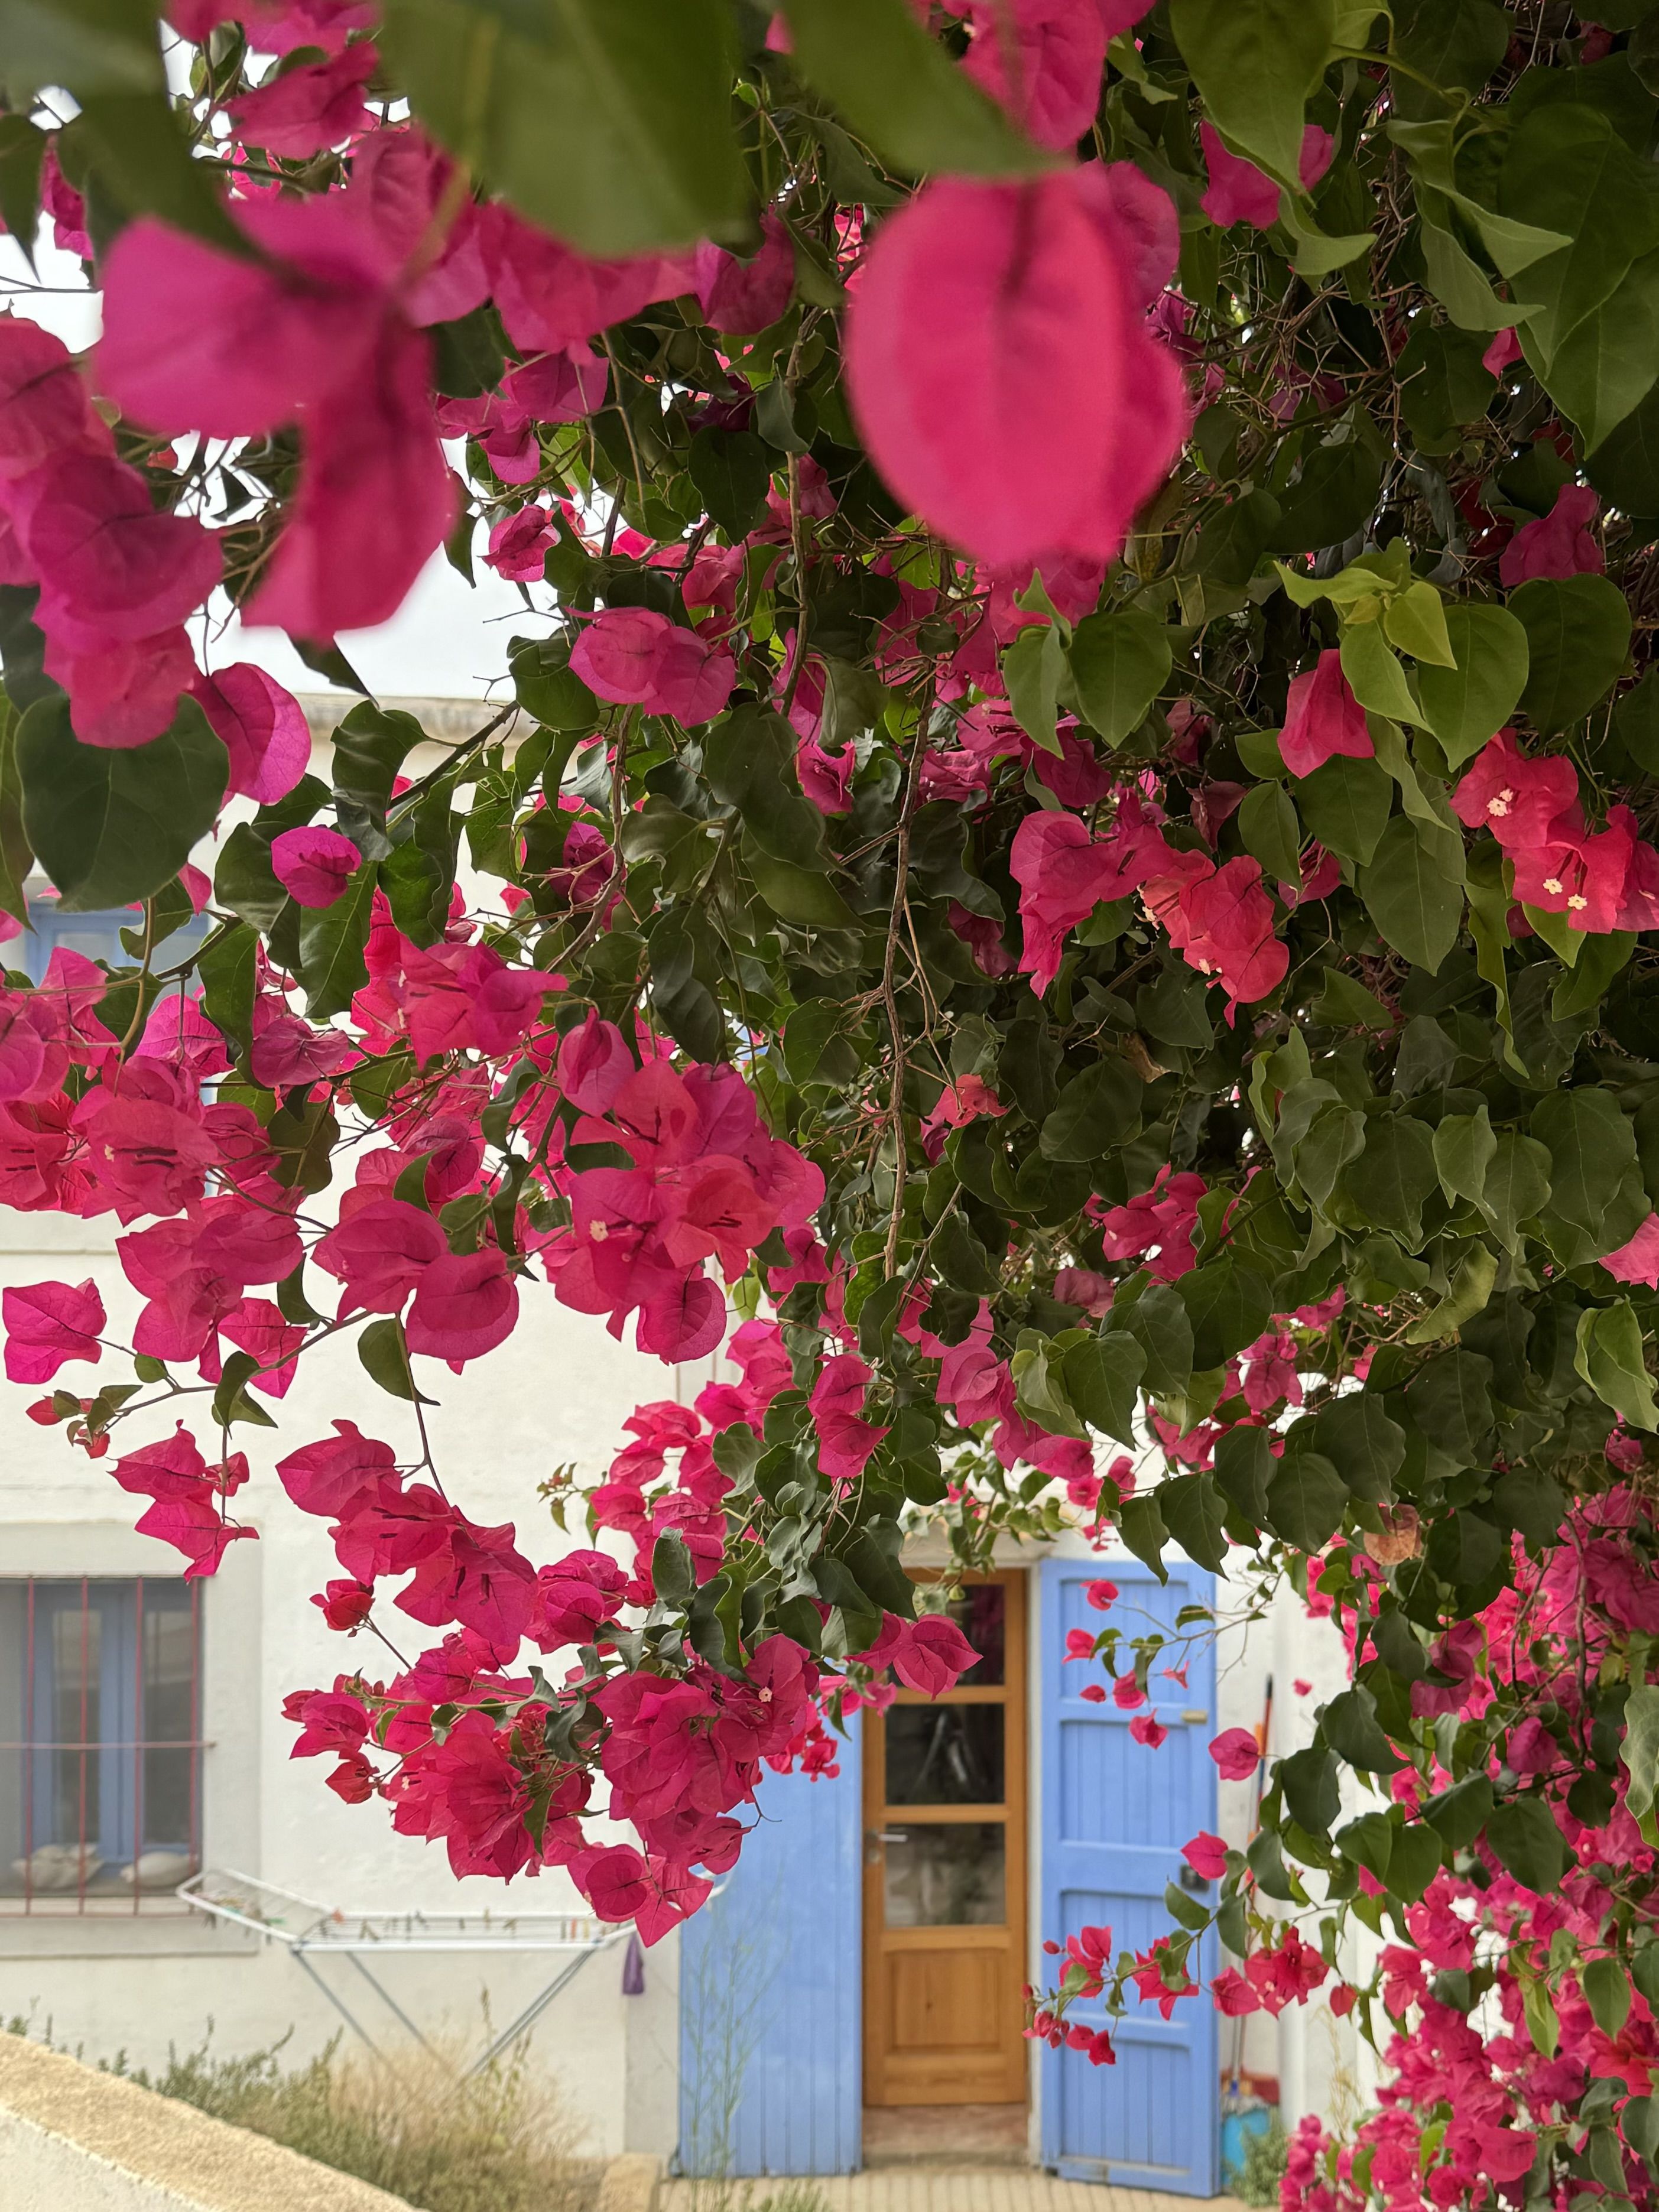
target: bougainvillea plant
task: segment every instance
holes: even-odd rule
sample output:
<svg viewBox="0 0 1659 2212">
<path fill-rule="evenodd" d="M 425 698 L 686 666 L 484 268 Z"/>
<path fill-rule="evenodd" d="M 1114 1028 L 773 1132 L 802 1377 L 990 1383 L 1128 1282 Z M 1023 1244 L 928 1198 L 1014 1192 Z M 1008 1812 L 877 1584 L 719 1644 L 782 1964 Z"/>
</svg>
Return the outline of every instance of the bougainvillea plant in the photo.
<svg viewBox="0 0 1659 2212">
<path fill-rule="evenodd" d="M 1031 2027 L 1105 2060 L 1125 2002 L 1191 2001 L 1198 1936 L 1219 1926 L 1224 2009 L 1277 2008 L 1332 1982 L 1351 1920 L 1385 1938 L 1377 1983 L 1335 2001 L 1401 2038 L 1387 2107 L 1346 2147 L 1298 2140 L 1293 2202 L 1656 2201 L 1659 1671 L 1652 1346 L 1659 1291 L 1659 11 L 1640 0 L 0 0 L 0 216 L 26 256 L 47 227 L 101 296 L 102 339 L 78 359 L 30 319 L 27 280 L 0 325 L 0 894 L 15 940 L 36 865 L 68 910 L 137 908 L 124 968 L 64 951 L 0 994 L 0 1197 L 15 1208 L 113 1216 L 139 1318 L 119 1342 L 90 1283 L 7 1291 L 5 1367 L 203 1575 L 237 1538 L 248 1442 L 316 1343 L 351 1338 L 386 1418 L 275 1441 L 257 1491 L 327 1522 L 343 1572 L 315 1601 L 343 1634 L 429 1628 L 429 1649 L 291 1699 L 300 1750 L 470 1873 L 565 1866 L 599 1913 L 661 1934 L 734 1862 L 765 1763 L 834 1768 L 833 1721 L 891 1682 L 939 1691 L 969 1654 L 899 1568 L 907 1522 L 942 1519 L 965 1571 L 1006 1532 L 1090 1531 L 1295 1583 L 1347 1633 L 1353 1679 L 1269 1778 L 1248 1854 L 1199 1836 L 1168 1937 L 1139 1957 L 1080 1929 Z M 445 1491 L 421 1410 L 540 1297 L 590 1315 L 669 1363 L 728 1348 L 740 1381 L 639 1410 L 577 1549 L 546 1563 Z M 364 694 L 313 772 L 305 720 L 280 685 L 217 646 L 228 605 L 361 692 L 338 635 L 391 617 L 437 549 L 519 585 L 524 618 L 475 735 L 443 747 Z M 1074 1654 L 1150 1747 L 1156 1643 L 1107 1625 Z M 589 1811 L 630 1821 L 637 1844 L 596 1841 Z M 1255 1743 L 1220 1737 L 1223 1772 L 1252 1771 Z"/>
</svg>

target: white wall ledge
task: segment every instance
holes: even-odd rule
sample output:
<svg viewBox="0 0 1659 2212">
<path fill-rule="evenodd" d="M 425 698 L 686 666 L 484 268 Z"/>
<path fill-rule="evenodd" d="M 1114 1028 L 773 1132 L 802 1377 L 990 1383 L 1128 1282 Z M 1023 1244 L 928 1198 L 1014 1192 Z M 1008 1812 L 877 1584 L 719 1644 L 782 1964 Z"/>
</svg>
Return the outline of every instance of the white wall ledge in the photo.
<svg viewBox="0 0 1659 2212">
<path fill-rule="evenodd" d="M 253 2134 L 22 2039 L 0 2033 L 0 2163 L 6 2212 L 409 2212 L 404 2201 Z"/>
</svg>

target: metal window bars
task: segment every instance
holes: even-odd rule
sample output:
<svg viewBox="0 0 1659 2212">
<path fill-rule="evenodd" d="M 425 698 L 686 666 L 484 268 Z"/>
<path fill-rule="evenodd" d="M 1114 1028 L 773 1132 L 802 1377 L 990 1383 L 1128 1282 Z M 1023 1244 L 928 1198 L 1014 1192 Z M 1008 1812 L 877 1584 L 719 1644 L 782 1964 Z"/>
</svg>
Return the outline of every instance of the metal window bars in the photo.
<svg viewBox="0 0 1659 2212">
<path fill-rule="evenodd" d="M 400 1954 L 565 1954 L 566 1961 L 465 2071 L 464 2079 L 480 2074 L 523 2036 L 592 1956 L 626 1938 L 630 1928 L 573 1913 L 432 1911 L 327 1906 L 275 1884 L 232 1870 L 208 1869 L 185 1880 L 176 1893 L 187 1906 L 284 1946 L 350 2029 L 376 2057 L 391 2063 L 315 1962 L 330 1955 L 346 1960 L 414 2040 L 434 2056 L 433 2046 L 368 1961 Z"/>
<path fill-rule="evenodd" d="M 199 1589 L 178 1578 L 79 1579 L 0 1578 L 0 1916 L 177 1912 L 176 1885 L 201 1864 L 201 1709 Z"/>
</svg>

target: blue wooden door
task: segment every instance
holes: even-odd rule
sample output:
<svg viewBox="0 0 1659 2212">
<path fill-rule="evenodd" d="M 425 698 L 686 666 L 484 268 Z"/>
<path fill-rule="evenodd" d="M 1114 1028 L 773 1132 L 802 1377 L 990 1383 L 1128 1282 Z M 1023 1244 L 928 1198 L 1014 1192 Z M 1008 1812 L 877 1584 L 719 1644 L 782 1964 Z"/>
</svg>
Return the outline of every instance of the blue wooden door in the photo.
<svg viewBox="0 0 1659 2212">
<path fill-rule="evenodd" d="M 1213 1577 L 1175 1558 L 1163 1586 L 1139 1560 L 1051 1559 L 1042 1567 L 1041 1677 L 1038 1689 L 1042 1753 L 1042 1933 L 1058 1941 L 1086 1924 L 1111 1926 L 1114 1956 L 1126 1948 L 1142 1952 L 1170 1925 L 1163 1893 L 1183 1869 L 1180 1845 L 1216 1820 L 1216 1770 L 1206 1748 L 1214 1731 L 1213 1644 L 1191 1648 L 1186 1687 L 1163 1677 L 1155 1661 L 1148 1690 L 1169 1738 L 1155 1751 L 1133 1741 L 1127 1712 L 1077 1694 L 1102 1669 L 1064 1658 L 1067 1630 L 1104 1625 L 1084 1597 L 1089 1581 L 1108 1577 L 1121 1591 L 1111 1616 L 1128 1638 L 1155 1625 L 1171 1637 L 1182 1605 L 1212 1602 Z M 1131 1997 L 1130 2009 L 1115 2027 L 1116 2065 L 1097 2069 L 1077 2051 L 1044 2051 L 1042 2101 L 1043 2160 L 1064 2177 L 1206 2197 L 1218 2191 L 1219 2108 L 1217 2018 L 1207 1997 L 1181 2000 L 1165 2023 L 1155 2003 Z M 1203 1939 L 1200 1978 L 1207 1981 L 1216 1971 L 1213 1934 Z M 1095 2027 L 1105 2024 L 1103 2009 L 1081 2004 L 1072 2016 Z"/>
<path fill-rule="evenodd" d="M 738 2176 L 831 2174 L 855 2171 L 861 2155 L 860 1736 L 855 1719 L 840 1753 L 841 1774 L 833 1779 L 769 1774 L 759 1790 L 758 1818 L 736 1868 L 681 1935 L 680 2170 L 685 2173 Z"/>
</svg>

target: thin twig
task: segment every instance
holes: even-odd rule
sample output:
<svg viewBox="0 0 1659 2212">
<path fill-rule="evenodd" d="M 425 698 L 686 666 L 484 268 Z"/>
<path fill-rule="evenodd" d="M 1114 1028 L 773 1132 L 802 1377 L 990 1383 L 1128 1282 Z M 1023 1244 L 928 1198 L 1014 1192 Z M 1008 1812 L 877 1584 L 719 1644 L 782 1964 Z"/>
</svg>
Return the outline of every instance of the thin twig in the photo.
<svg viewBox="0 0 1659 2212">
<path fill-rule="evenodd" d="M 892 1070 L 890 1091 L 890 1113 L 895 1150 L 893 1198 L 884 1260 L 884 1277 L 890 1279 L 896 1271 L 908 1168 L 908 1153 L 903 1108 L 903 1086 L 908 1066 L 904 1035 L 897 1008 L 894 979 L 896 951 L 907 906 L 908 872 L 911 822 L 917 798 L 931 716 L 932 684 L 924 702 L 919 703 L 916 729 L 899 823 L 894 892 L 884 955 L 882 992 L 892 1046 Z"/>
</svg>

